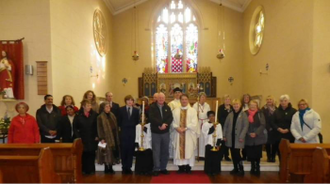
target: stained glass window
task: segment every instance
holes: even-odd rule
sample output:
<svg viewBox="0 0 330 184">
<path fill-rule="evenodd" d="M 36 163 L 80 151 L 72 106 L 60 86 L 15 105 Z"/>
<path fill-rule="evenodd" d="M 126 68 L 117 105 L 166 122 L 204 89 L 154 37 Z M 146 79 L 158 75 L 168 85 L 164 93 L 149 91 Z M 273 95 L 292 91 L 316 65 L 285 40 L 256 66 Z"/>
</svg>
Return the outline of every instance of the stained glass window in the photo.
<svg viewBox="0 0 330 184">
<path fill-rule="evenodd" d="M 262 43 L 263 36 L 264 26 L 264 15 L 262 11 L 260 11 L 259 16 L 258 22 L 257 23 L 255 27 L 255 43 L 254 43 L 256 47 L 260 47 Z"/>
<path fill-rule="evenodd" d="M 196 72 L 197 70 L 197 59 L 198 41 L 198 31 L 197 26 L 196 26 L 193 24 L 189 24 L 186 31 L 186 59 L 187 57 L 186 66 L 186 71 L 189 72 Z"/>
<path fill-rule="evenodd" d="M 198 26 L 196 18 L 191 8 L 185 5 L 184 0 L 172 0 L 162 11 L 157 18 L 155 34 L 155 51 L 157 71 L 160 73 L 170 73 L 193 72 L 197 72 L 198 54 Z"/>
<path fill-rule="evenodd" d="M 156 53 L 157 71 L 160 73 L 168 73 L 168 33 L 167 28 L 164 24 L 160 24 L 157 28 L 156 33 L 156 43 L 155 45 L 156 49 Z"/>
</svg>

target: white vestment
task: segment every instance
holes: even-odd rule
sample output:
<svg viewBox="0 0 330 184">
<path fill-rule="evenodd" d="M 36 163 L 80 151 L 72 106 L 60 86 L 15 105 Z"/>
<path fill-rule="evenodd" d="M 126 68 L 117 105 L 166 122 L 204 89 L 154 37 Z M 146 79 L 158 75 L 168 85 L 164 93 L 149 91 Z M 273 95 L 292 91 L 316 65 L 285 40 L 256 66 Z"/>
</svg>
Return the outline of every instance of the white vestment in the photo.
<svg viewBox="0 0 330 184">
<path fill-rule="evenodd" d="M 223 137 L 222 128 L 221 124 L 218 124 L 216 127 L 216 131 L 215 129 L 216 134 L 216 138 L 215 141 L 213 137 L 214 133 L 214 132 L 210 134 L 209 135 L 209 130 L 212 128 L 213 124 L 214 123 L 205 122 L 203 125 L 202 129 L 202 133 L 205 141 L 205 145 L 204 148 L 205 150 L 205 146 L 208 145 L 215 146 L 215 143 L 216 145 L 218 139 L 221 139 L 222 141 Z"/>
<path fill-rule="evenodd" d="M 197 102 L 193 105 L 193 108 L 197 111 L 198 115 L 198 120 L 199 118 L 198 124 L 198 128 L 199 146 L 199 157 L 204 157 L 205 155 L 205 149 L 204 136 L 201 135 L 201 131 L 203 124 L 208 122 L 207 112 L 210 111 L 210 107 L 208 103 L 204 102 L 204 104 L 202 105 Z M 196 156 L 198 156 L 197 149 L 195 155 Z M 198 107 L 199 104 L 199 109 Z"/>
<path fill-rule="evenodd" d="M 146 124 L 144 126 L 147 130 L 147 134 L 146 132 L 142 132 L 144 133 L 143 142 L 143 148 L 146 149 L 152 149 L 152 137 L 151 132 L 150 123 Z M 139 125 L 136 125 L 136 136 L 135 143 L 138 143 L 140 148 L 142 145 L 141 138 L 142 133 L 141 124 L 137 124 Z"/>
<path fill-rule="evenodd" d="M 168 103 L 168 105 L 171 109 L 173 113 L 174 109 L 182 107 L 181 106 L 181 104 L 180 99 L 176 99 L 172 100 L 172 101 Z M 171 124 L 169 129 L 170 135 L 170 142 L 172 142 L 173 138 L 173 125 Z M 173 158 L 173 148 L 171 143 L 169 146 L 169 158 Z"/>
<path fill-rule="evenodd" d="M 172 143 L 174 151 L 174 164 L 179 166 L 184 165 L 188 165 L 188 164 L 192 167 L 194 166 L 195 158 L 194 151 L 196 150 L 197 146 L 197 139 L 198 121 L 197 114 L 196 110 L 191 107 L 188 105 L 187 107 L 183 107 L 175 109 L 173 112 L 173 122 L 172 124 L 174 129 L 173 134 L 173 138 Z M 181 110 L 187 110 L 186 117 L 186 129 L 184 139 L 184 158 L 181 158 L 180 153 L 180 133 L 176 131 L 176 128 L 179 128 L 180 126 Z"/>
</svg>

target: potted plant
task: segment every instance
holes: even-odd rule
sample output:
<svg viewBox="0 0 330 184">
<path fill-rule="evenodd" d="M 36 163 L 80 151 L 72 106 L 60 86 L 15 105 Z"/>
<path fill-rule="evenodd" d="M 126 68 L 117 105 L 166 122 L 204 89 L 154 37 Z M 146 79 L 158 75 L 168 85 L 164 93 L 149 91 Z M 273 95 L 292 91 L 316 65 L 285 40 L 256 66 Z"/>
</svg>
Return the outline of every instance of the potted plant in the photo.
<svg viewBox="0 0 330 184">
<path fill-rule="evenodd" d="M 1 134 L 7 134 L 8 132 L 8 131 L 11 121 L 10 117 L 3 117 L 5 118 L 1 118 L 0 121 L 0 130 Z"/>
</svg>

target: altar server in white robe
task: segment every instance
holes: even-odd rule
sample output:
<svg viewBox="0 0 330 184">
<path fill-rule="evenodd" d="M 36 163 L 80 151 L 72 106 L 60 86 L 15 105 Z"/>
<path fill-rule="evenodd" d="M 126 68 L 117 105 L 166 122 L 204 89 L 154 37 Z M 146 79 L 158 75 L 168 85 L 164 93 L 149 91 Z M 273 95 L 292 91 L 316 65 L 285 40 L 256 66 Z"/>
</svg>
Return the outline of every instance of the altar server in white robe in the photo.
<svg viewBox="0 0 330 184">
<path fill-rule="evenodd" d="M 198 133 L 199 137 L 198 144 L 199 155 L 197 149 L 195 155 L 201 157 L 205 157 L 205 145 L 204 136 L 201 135 L 201 131 L 203 124 L 208 122 L 207 112 L 210 111 L 210 107 L 208 103 L 206 101 L 206 97 L 207 95 L 203 92 L 202 91 L 199 95 L 199 104 L 197 101 L 193 106 L 193 108 L 197 111 L 198 117 Z"/>
<path fill-rule="evenodd" d="M 173 133 L 173 138 L 172 143 L 174 151 L 174 164 L 179 166 L 178 173 L 191 173 L 191 169 L 194 165 L 195 161 L 195 157 L 194 153 L 197 147 L 197 141 L 198 121 L 197 114 L 196 110 L 192 108 L 189 104 L 189 99 L 187 95 L 183 94 L 180 98 L 181 104 L 181 108 L 176 108 L 173 112 L 173 122 L 172 124 L 175 131 Z"/>
<path fill-rule="evenodd" d="M 135 169 L 135 173 L 139 175 L 150 175 L 152 174 L 153 166 L 153 159 L 152 146 L 151 148 L 152 142 L 151 144 L 152 138 L 150 124 L 151 123 L 148 123 L 143 126 L 143 129 L 141 124 L 136 125 L 136 138 L 135 142 L 138 146 L 137 147 L 136 158 Z M 142 151 L 138 149 L 142 147 L 143 147 L 144 151 Z M 142 134 L 143 132 L 143 136 L 142 138 Z"/>
<path fill-rule="evenodd" d="M 204 123 L 202 129 L 202 133 L 201 137 L 204 136 L 205 144 L 205 148 L 204 146 L 205 152 L 204 172 L 209 175 L 215 175 L 221 173 L 221 169 L 220 148 L 219 147 L 223 138 L 223 136 L 222 127 L 220 123 L 216 124 L 214 123 L 215 121 L 215 112 L 213 111 L 208 111 L 208 115 L 209 121 Z M 210 150 L 214 148 L 217 150 Z"/>
<path fill-rule="evenodd" d="M 168 105 L 171 109 L 173 113 L 174 109 L 182 107 L 181 106 L 180 97 L 182 94 L 182 90 L 179 88 L 177 87 L 173 89 L 174 98 L 175 99 L 168 103 Z M 173 148 L 171 143 L 169 146 L 169 158 L 173 159 Z M 170 130 L 170 140 L 172 143 L 173 137 L 173 133 L 174 131 L 172 123 L 169 130 Z"/>
</svg>

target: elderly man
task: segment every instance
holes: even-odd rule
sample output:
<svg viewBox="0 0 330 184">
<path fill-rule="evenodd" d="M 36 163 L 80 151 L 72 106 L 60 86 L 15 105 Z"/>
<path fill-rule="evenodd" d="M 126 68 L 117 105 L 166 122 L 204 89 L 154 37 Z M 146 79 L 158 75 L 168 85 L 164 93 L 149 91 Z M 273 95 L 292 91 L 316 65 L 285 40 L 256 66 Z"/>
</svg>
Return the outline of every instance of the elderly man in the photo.
<svg viewBox="0 0 330 184">
<path fill-rule="evenodd" d="M 181 108 L 176 108 L 173 112 L 173 127 L 175 131 L 173 133 L 172 146 L 173 144 L 174 154 L 173 158 L 174 160 L 174 164 L 179 166 L 178 173 L 191 173 L 191 169 L 194 165 L 195 157 L 194 153 L 197 148 L 198 121 L 197 114 L 196 110 L 189 105 L 189 99 L 187 95 L 183 94 L 180 98 L 181 104 Z"/>
<path fill-rule="evenodd" d="M 165 102 L 165 96 L 162 92 L 158 94 L 157 103 L 150 104 L 149 113 L 149 119 L 151 128 L 152 136 L 152 144 L 154 164 L 154 170 L 153 175 L 158 177 L 159 173 L 164 174 L 170 174 L 166 169 L 169 156 L 169 151 L 170 136 L 169 129 L 171 124 L 173 120 L 172 112 L 169 106 Z"/>
<path fill-rule="evenodd" d="M 105 92 L 105 96 L 106 100 L 105 101 L 110 103 L 111 109 L 111 111 L 116 117 L 118 121 L 119 111 L 119 104 L 118 104 L 114 102 L 113 101 L 113 93 L 111 92 L 107 92 L 106 94 Z M 103 103 L 102 101 L 101 103 Z"/>
</svg>

